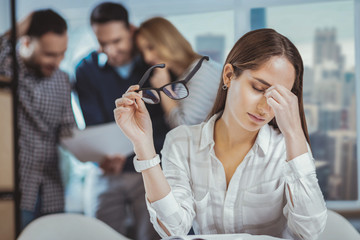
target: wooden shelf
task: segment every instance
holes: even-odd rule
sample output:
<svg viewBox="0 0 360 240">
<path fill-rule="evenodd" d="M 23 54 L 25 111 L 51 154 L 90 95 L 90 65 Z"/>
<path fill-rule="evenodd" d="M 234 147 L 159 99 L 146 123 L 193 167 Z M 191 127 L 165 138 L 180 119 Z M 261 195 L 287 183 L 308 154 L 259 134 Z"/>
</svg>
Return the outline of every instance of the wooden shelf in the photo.
<svg viewBox="0 0 360 240">
<path fill-rule="evenodd" d="M 11 191 L 12 192 L 8 191 L 0 191 L 0 201 L 9 200 L 13 200 L 14 198 L 14 193 Z"/>
<path fill-rule="evenodd" d="M 1 75 L 0 76 L 0 82 L 9 82 L 10 84 L 11 80 L 11 79 L 5 76 Z"/>
<path fill-rule="evenodd" d="M 7 77 L 0 75 L 0 88 L 11 88 L 11 79 Z"/>
</svg>

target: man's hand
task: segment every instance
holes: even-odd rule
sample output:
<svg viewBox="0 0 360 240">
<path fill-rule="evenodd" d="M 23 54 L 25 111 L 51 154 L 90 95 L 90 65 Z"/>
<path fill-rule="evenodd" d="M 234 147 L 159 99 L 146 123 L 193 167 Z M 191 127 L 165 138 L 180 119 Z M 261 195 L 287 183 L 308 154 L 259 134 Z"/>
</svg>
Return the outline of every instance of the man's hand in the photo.
<svg viewBox="0 0 360 240">
<path fill-rule="evenodd" d="M 23 19 L 18 22 L 16 27 L 17 31 L 17 38 L 19 38 L 25 36 L 30 26 L 30 24 L 32 20 L 33 12 L 32 12 Z M 11 36 L 11 30 L 10 30 L 5 33 L 5 36 L 10 38 Z"/>
<path fill-rule="evenodd" d="M 113 155 L 111 156 L 106 156 L 101 162 L 99 166 L 103 170 L 104 174 L 111 174 L 116 175 L 121 173 L 125 164 L 127 158 L 121 155 Z"/>
</svg>

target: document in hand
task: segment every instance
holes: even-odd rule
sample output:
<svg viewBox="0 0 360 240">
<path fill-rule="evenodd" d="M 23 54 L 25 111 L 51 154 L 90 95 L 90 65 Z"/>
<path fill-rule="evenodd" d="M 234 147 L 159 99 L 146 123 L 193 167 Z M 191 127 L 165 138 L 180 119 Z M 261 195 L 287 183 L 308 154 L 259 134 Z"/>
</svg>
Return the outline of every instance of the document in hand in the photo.
<svg viewBox="0 0 360 240">
<path fill-rule="evenodd" d="M 112 123 L 103 124 L 88 127 L 83 130 L 75 129 L 73 131 L 73 136 L 69 138 L 65 138 L 61 139 L 61 145 L 68 150 L 78 159 L 83 162 L 91 161 L 96 162 L 100 162 L 106 155 L 119 154 L 127 156 L 133 153 L 133 146 L 129 139 L 128 139 L 114 122 Z"/>
</svg>

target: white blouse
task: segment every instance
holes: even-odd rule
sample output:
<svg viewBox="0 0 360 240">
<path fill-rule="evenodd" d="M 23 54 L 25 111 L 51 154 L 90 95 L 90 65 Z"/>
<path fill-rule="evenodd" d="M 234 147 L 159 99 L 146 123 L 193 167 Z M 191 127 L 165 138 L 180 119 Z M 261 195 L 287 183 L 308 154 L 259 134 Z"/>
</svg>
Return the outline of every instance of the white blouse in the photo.
<svg viewBox="0 0 360 240">
<path fill-rule="evenodd" d="M 227 190 L 225 172 L 223 166 L 215 154 L 213 137 L 214 125 L 218 115 L 214 115 L 208 122 L 193 126 L 181 126 L 168 133 L 162 152 L 162 163 L 163 171 L 171 187 L 171 192 L 164 198 L 152 203 L 146 199 L 151 221 L 159 234 L 163 237 L 168 236 L 157 222 L 157 218 L 162 222 L 172 235 L 187 235 L 192 225 L 196 234 L 216 234 L 247 233 L 257 235 L 270 235 L 276 237 L 295 239 L 316 239 L 325 227 L 327 215 L 327 209 L 316 177 L 314 161 L 310 150 L 290 161 L 286 162 L 286 149 L 284 137 L 280 132 L 268 125 L 262 127 L 252 148 L 238 167 L 232 177 Z M 290 189 L 294 206 L 292 205 L 288 189 Z"/>
</svg>

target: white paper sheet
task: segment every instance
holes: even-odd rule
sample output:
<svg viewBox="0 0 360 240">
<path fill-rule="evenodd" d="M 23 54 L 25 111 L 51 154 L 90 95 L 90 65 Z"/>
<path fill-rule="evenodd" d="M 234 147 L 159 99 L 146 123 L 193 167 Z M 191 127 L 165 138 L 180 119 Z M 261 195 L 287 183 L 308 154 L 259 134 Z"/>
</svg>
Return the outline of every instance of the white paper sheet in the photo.
<svg viewBox="0 0 360 240">
<path fill-rule="evenodd" d="M 219 240 L 217 239 L 226 240 L 282 240 L 282 238 L 278 238 L 265 235 L 252 235 L 244 233 L 239 233 L 241 234 L 223 234 L 203 235 L 197 235 L 177 236 L 173 236 L 165 238 L 162 239 L 164 240 Z"/>
<path fill-rule="evenodd" d="M 83 162 L 91 161 L 96 162 L 100 162 L 106 155 L 119 154 L 127 156 L 133 153 L 133 146 L 129 139 L 125 136 L 119 127 L 114 123 L 109 123 L 93 126 L 88 127 L 83 130 L 75 129 L 73 131 L 73 136 L 70 138 L 65 138 L 61 140 L 61 145 L 69 151 L 78 159 Z"/>
</svg>

